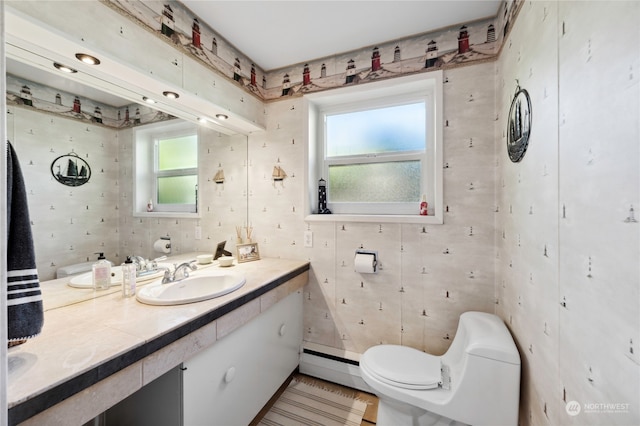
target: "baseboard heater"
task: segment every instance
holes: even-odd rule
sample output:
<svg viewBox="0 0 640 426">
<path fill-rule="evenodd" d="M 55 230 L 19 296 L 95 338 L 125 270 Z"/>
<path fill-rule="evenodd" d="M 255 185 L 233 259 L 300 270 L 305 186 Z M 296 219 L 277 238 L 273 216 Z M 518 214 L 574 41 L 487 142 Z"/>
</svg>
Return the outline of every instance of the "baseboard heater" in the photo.
<svg viewBox="0 0 640 426">
<path fill-rule="evenodd" d="M 357 361 L 313 350 L 304 348 L 301 355 L 299 370 L 304 374 L 334 383 L 371 393 L 373 392 L 360 376 L 359 362 Z"/>
</svg>

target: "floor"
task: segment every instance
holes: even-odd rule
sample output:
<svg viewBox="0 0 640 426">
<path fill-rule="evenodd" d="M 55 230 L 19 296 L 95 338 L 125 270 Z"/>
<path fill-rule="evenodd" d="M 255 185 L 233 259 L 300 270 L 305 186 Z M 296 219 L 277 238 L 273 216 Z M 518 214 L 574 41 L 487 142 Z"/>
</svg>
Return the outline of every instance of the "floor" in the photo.
<svg viewBox="0 0 640 426">
<path fill-rule="evenodd" d="M 284 392 L 290 381 L 294 378 L 312 384 L 319 384 L 327 388 L 336 390 L 346 395 L 350 395 L 366 402 L 367 406 L 361 425 L 362 426 L 368 426 L 375 425 L 377 420 L 377 414 L 378 400 L 376 396 L 371 394 L 347 387 L 328 382 L 309 376 L 298 373 L 294 373 L 290 377 L 280 388 L 267 404 L 249 425 L 254 426 L 258 424 L 260 420 L 276 401 L 280 395 Z"/>
</svg>

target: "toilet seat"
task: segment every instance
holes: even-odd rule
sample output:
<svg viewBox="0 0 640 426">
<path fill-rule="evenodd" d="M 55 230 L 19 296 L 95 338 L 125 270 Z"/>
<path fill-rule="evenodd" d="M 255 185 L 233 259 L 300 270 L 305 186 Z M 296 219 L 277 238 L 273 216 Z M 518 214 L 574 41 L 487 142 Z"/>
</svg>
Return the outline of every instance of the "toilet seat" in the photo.
<svg viewBox="0 0 640 426">
<path fill-rule="evenodd" d="M 365 369 L 373 376 L 384 383 L 402 388 L 416 390 L 424 390 L 436 388 L 441 380 L 441 367 L 440 358 L 409 347 L 394 345 L 380 345 L 368 349 L 362 356 L 360 366 Z"/>
</svg>

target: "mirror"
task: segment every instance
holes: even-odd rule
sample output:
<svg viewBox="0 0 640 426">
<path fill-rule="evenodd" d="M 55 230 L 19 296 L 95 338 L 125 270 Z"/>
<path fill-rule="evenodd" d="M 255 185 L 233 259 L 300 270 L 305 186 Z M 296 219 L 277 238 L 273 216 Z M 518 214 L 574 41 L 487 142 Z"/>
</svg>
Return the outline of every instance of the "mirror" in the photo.
<svg viewBox="0 0 640 426">
<path fill-rule="evenodd" d="M 48 280 L 55 279 L 58 268 L 79 263 L 92 264 L 100 251 L 117 266 L 130 254 L 150 259 L 163 255 L 153 250 L 153 242 L 162 237 L 171 237 L 172 255 L 197 251 L 214 253 L 218 242 L 227 240 L 227 249 L 233 251 L 236 227 L 247 224 L 247 136 L 211 126 L 194 124 L 198 130 L 198 217 L 141 211 L 134 203 L 134 147 L 136 130 L 148 125 L 158 126 L 182 120 L 171 115 L 158 106 L 143 105 L 85 85 L 53 68 L 45 70 L 15 58 L 7 57 L 7 136 L 17 152 L 26 186 L 39 275 L 43 289 L 45 309 L 51 309 L 121 290 L 117 287 L 100 292 L 89 289 L 74 288 L 66 284 L 45 289 Z M 59 177 L 68 173 L 65 164 L 81 163 L 90 174 L 87 182 L 81 185 L 66 185 Z"/>
</svg>

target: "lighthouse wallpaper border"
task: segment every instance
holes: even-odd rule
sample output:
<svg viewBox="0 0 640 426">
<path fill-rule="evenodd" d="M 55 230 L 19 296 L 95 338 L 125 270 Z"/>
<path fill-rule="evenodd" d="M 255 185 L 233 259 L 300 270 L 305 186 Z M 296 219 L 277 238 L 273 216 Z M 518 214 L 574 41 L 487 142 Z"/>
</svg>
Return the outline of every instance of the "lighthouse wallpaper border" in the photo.
<svg viewBox="0 0 640 426">
<path fill-rule="evenodd" d="M 222 36 L 202 22 L 188 9 L 178 1 L 151 2 L 136 0 L 100 0 L 105 4 L 115 9 L 130 19 L 140 24 L 168 43 L 197 59 L 215 71 L 234 81 L 244 89 L 261 100 L 268 101 L 378 80 L 439 69 L 447 69 L 496 59 L 503 41 L 524 0 L 505 0 L 495 18 L 471 23 L 461 23 L 456 26 L 407 38 L 389 41 L 376 46 L 367 47 L 267 72 L 261 69 L 251 59 L 236 49 Z M 363 15 L 367 12 L 364 6 Z"/>
</svg>

